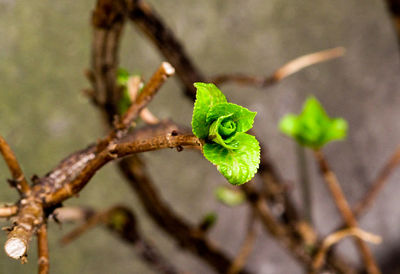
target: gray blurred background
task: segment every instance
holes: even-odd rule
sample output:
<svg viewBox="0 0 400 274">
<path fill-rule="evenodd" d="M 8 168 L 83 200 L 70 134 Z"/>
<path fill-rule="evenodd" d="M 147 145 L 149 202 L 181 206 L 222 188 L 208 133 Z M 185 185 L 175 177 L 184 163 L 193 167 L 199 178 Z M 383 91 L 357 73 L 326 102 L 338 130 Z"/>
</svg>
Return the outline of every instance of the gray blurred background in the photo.
<svg viewBox="0 0 400 274">
<path fill-rule="evenodd" d="M 296 183 L 295 144 L 277 131 L 278 120 L 287 112 L 298 112 L 305 97 L 311 93 L 319 98 L 330 114 L 346 118 L 351 126 L 347 141 L 329 144 L 325 151 L 351 203 L 359 199 L 400 140 L 400 110 L 398 49 L 395 33 L 383 2 L 378 0 L 296 1 L 282 0 L 214 1 L 148 0 L 182 41 L 198 66 L 207 74 L 239 72 L 266 76 L 286 62 L 300 55 L 342 45 L 348 50 L 345 57 L 308 68 L 265 90 L 227 85 L 223 89 L 230 101 L 238 103 L 258 112 L 255 124 L 256 133 L 267 146 L 282 175 L 292 184 L 293 194 L 300 208 L 301 202 Z M 95 1 L 56 1 L 0 0 L 0 132 L 15 150 L 27 176 L 46 173 L 64 157 L 101 137 L 104 132 L 99 114 L 80 90 L 89 86 L 82 72 L 89 64 L 91 30 L 89 20 Z M 246 225 L 247 207 L 228 208 L 215 201 L 213 191 L 217 186 L 227 184 L 215 168 L 198 154 L 188 151 L 182 153 L 167 150 L 145 154 L 149 171 L 164 196 L 180 214 L 194 222 L 210 211 L 216 211 L 219 217 L 217 225 L 209 235 L 233 256 L 239 248 Z M 154 273 L 136 257 L 133 249 L 101 228 L 96 228 L 66 247 L 61 247 L 57 241 L 74 226 L 51 223 L 50 227 L 51 273 Z M 181 269 L 196 273 L 213 273 L 210 269 L 189 254 L 181 252 L 175 244 L 147 218 L 135 195 L 123 181 L 113 166 L 109 165 L 98 173 L 77 199 L 68 200 L 65 205 L 86 205 L 101 209 L 123 202 L 133 208 L 139 217 L 141 230 Z M 383 262 L 391 250 L 400 247 L 400 215 L 398 183 L 400 172 L 396 172 L 380 195 L 375 206 L 361 221 L 363 229 L 384 236 L 384 243 L 371 248 L 379 261 Z M 125 30 L 122 42 L 121 65 L 148 78 L 162 60 L 155 48 L 130 24 Z M 267 235 L 261 233 L 247 266 L 257 273 L 302 273 L 301 267 Z M 149 107 L 160 118 L 170 118 L 181 124 L 190 125 L 192 105 L 182 94 L 177 78 L 172 78 L 163 88 Z M 313 217 L 318 228 L 325 236 L 341 221 L 309 154 L 313 191 Z M 36 273 L 36 242 L 32 241 L 27 265 L 21 265 L 0 252 L 0 273 Z M 0 203 L 17 201 L 16 191 L 7 187 L 8 170 L 0 160 Z M 352 243 L 344 241 L 339 250 L 357 262 Z M 0 233 L 0 244 L 5 243 L 6 233 Z"/>
</svg>

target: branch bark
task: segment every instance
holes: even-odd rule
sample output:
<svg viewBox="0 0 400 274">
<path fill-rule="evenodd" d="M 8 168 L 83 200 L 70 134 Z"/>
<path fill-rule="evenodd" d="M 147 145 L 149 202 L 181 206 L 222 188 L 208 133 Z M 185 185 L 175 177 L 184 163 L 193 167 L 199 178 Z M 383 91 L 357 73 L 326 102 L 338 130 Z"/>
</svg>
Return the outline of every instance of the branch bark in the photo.
<svg viewBox="0 0 400 274">
<path fill-rule="evenodd" d="M 127 4 L 128 16 L 135 24 L 152 42 L 159 50 L 166 60 L 174 66 L 185 90 L 186 95 L 194 99 L 195 97 L 196 91 L 193 85 L 194 82 L 204 82 L 206 79 L 190 59 L 183 46 L 175 36 L 175 35 L 166 25 L 160 17 L 145 1 L 139 0 L 126 0 Z"/>
<path fill-rule="evenodd" d="M 11 185 L 16 187 L 16 188 L 19 192 L 22 195 L 26 195 L 29 193 L 30 189 L 29 185 L 18 162 L 14 153 L 8 144 L 2 136 L 0 136 L 0 152 L 2 155 L 11 173 L 13 178 L 11 181 Z"/>
<path fill-rule="evenodd" d="M 13 226 L 7 236 L 7 240 L 4 247 L 6 254 L 12 258 L 17 259 L 21 259 L 25 257 L 32 235 L 36 232 L 38 228 L 43 222 L 44 215 L 43 214 L 43 208 L 40 200 L 35 197 L 31 195 L 26 198 L 23 198 L 20 202 L 20 206 L 18 214 L 15 219 Z"/>
<path fill-rule="evenodd" d="M 43 223 L 40 227 L 37 232 L 38 242 L 38 256 L 39 254 L 38 263 L 39 269 L 38 273 L 41 274 L 48 274 L 49 272 L 49 254 L 48 243 L 47 228 L 47 224 Z"/>
<path fill-rule="evenodd" d="M 10 205 L 12 206 L 6 206 L 0 207 L 0 218 L 8 218 L 13 216 L 17 214 L 18 210 L 18 206 L 14 205 Z"/>
<path fill-rule="evenodd" d="M 174 136 L 170 133 L 163 136 L 157 136 L 128 143 L 115 143 L 110 145 L 99 153 L 91 160 L 87 163 L 73 180 L 68 182 L 57 190 L 50 193 L 47 193 L 40 195 L 45 202 L 46 206 L 50 206 L 58 204 L 80 192 L 82 188 L 86 185 L 99 169 L 109 162 L 115 159 L 138 153 L 160 149 L 171 148 L 177 148 L 179 151 L 183 148 L 188 147 L 201 149 L 201 141 L 196 137 L 192 135 L 182 135 Z"/>
</svg>

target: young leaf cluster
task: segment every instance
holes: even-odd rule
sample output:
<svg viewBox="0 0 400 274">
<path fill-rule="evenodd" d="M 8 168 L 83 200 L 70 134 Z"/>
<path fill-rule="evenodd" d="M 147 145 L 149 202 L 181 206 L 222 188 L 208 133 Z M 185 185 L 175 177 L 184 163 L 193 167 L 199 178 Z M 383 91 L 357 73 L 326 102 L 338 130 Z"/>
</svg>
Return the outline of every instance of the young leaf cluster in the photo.
<svg viewBox="0 0 400 274">
<path fill-rule="evenodd" d="M 196 99 L 194 106 L 192 121 L 192 131 L 198 138 L 206 140 L 203 149 L 203 153 L 206 159 L 213 163 L 222 174 L 231 184 L 238 185 L 242 184 L 250 180 L 256 174 L 260 160 L 260 147 L 258 142 L 255 137 L 246 133 L 252 127 L 256 113 L 238 105 L 232 103 L 228 103 L 224 95 L 214 84 L 208 83 L 194 83 L 197 90 Z"/>
<path fill-rule="evenodd" d="M 279 125 L 281 131 L 285 134 L 293 138 L 301 145 L 309 147 L 314 149 L 318 149 L 322 147 L 327 143 L 331 141 L 344 139 L 346 137 L 348 125 L 344 119 L 340 118 L 330 118 L 325 111 L 318 100 L 314 97 L 309 97 L 304 104 L 302 112 L 299 115 L 289 114 L 283 117 Z"/>
</svg>

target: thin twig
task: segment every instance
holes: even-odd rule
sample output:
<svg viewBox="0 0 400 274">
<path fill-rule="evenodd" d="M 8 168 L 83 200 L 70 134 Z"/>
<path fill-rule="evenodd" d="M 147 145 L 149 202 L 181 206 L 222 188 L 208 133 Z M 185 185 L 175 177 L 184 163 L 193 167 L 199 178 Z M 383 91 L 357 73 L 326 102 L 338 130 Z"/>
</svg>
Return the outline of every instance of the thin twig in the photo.
<svg viewBox="0 0 400 274">
<path fill-rule="evenodd" d="M 163 62 L 156 72 L 153 75 L 147 83 L 139 95 L 131 106 L 122 118 L 120 124 L 118 125 L 118 129 L 124 129 L 130 126 L 130 125 L 137 117 L 141 110 L 143 110 L 145 106 L 149 103 L 159 89 L 168 77 L 172 76 L 175 72 L 175 70 L 173 66 L 167 62 Z"/>
<path fill-rule="evenodd" d="M 20 193 L 22 195 L 26 195 L 29 193 L 30 189 L 28 182 L 27 182 L 22 170 L 14 153 L 10 147 L 2 136 L 0 136 L 0 152 L 2 155 L 11 173 L 13 178 L 12 182 Z"/>
<path fill-rule="evenodd" d="M 18 210 L 18 206 L 14 205 L 10 205 L 12 206 L 6 206 L 0 207 L 0 218 L 8 218 L 13 216 L 17 214 Z"/>
<path fill-rule="evenodd" d="M 38 261 L 38 265 L 39 269 L 38 273 L 41 274 L 48 274 L 49 272 L 49 256 L 48 241 L 47 228 L 47 224 L 43 223 L 40 227 L 37 232 L 38 244 L 38 257 L 39 255 Z"/>
<path fill-rule="evenodd" d="M 388 180 L 390 176 L 399 165 L 400 163 L 400 145 L 395 151 L 390 158 L 383 167 L 374 181 L 368 191 L 363 197 L 356 205 L 353 210 L 355 217 L 358 217 L 364 213 L 372 204 L 375 200 L 379 193 L 383 188 Z"/>
<path fill-rule="evenodd" d="M 325 257 L 329 249 L 332 245 L 337 243 L 344 238 L 350 236 L 358 237 L 360 239 L 364 241 L 373 243 L 378 245 L 382 241 L 381 237 L 353 227 L 354 228 L 350 228 L 337 231 L 327 236 L 324 240 L 317 254 L 315 255 L 313 263 L 313 271 L 317 271 L 321 268 L 324 263 Z"/>
<path fill-rule="evenodd" d="M 82 225 L 78 226 L 70 232 L 61 238 L 60 243 L 63 245 L 67 245 L 81 236 L 86 232 L 96 226 L 100 224 L 105 223 L 110 214 L 112 210 L 112 209 L 100 212 L 94 214 L 87 219 L 86 219 Z"/>
<path fill-rule="evenodd" d="M 246 234 L 243 242 L 238 253 L 233 261 L 233 262 L 230 268 L 227 273 L 230 274 L 236 274 L 243 268 L 246 263 L 247 260 L 253 249 L 254 245 L 257 236 L 256 225 L 256 220 L 254 210 L 251 210 L 251 212 L 249 215 L 249 221 Z"/>
<path fill-rule="evenodd" d="M 320 170 L 329 189 L 337 207 L 339 211 L 347 225 L 351 228 L 357 228 L 358 224 L 342 191 L 338 181 L 335 175 L 330 168 L 323 154 L 320 150 L 315 150 L 314 154 L 319 165 Z M 368 273 L 380 273 L 372 253 L 366 243 L 358 238 L 354 238 L 359 249 L 366 266 Z"/>
<path fill-rule="evenodd" d="M 54 210 L 53 214 L 53 218 L 58 222 L 63 223 L 73 223 L 85 221 L 95 214 L 93 210 L 89 208 L 68 206 L 68 207 L 63 206 L 58 208 Z"/>
<path fill-rule="evenodd" d="M 157 70 L 146 84 L 142 91 L 123 116 L 116 124 L 114 128 L 107 137 L 100 141 L 98 147 L 98 151 L 100 151 L 108 145 L 115 139 L 121 138 L 125 135 L 127 130 L 131 125 L 134 120 L 138 118 L 139 114 L 154 97 L 160 88 L 167 78 L 171 76 L 175 73 L 175 69 L 167 62 L 163 62 Z"/>
<path fill-rule="evenodd" d="M 139 76 L 132 76 L 130 77 L 129 77 L 127 85 L 129 97 L 130 97 L 131 103 L 133 103 L 136 99 L 140 89 L 141 84 L 142 86 L 141 77 Z M 161 121 L 146 107 L 140 112 L 140 117 L 145 123 L 150 124 L 157 124 Z"/>
<path fill-rule="evenodd" d="M 270 76 L 265 77 L 261 76 L 253 76 L 241 74 L 229 74 L 219 75 L 212 78 L 209 81 L 218 85 L 224 84 L 229 82 L 233 82 L 238 84 L 255 86 L 264 88 L 275 83 L 280 81 L 285 78 L 309 66 L 323 62 L 343 56 L 346 50 L 342 47 L 337 47 L 335 48 L 321 51 L 305 55 L 297 58 L 287 63 L 283 66 L 277 70 Z"/>
</svg>

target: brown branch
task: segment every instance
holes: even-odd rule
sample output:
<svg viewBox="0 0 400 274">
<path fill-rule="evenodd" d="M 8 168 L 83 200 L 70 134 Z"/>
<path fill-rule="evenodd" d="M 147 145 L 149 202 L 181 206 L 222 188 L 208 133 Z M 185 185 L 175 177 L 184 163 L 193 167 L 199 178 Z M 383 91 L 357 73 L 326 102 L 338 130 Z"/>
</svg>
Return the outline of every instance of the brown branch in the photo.
<svg viewBox="0 0 400 274">
<path fill-rule="evenodd" d="M 249 221 L 246 234 L 242 244 L 238 253 L 233 261 L 231 266 L 228 271 L 227 274 L 237 274 L 244 266 L 245 265 L 247 260 L 253 249 L 257 235 L 255 217 L 254 211 L 252 210 L 249 216 Z"/>
<path fill-rule="evenodd" d="M 25 257 L 31 237 L 35 233 L 37 229 L 43 222 L 43 209 L 41 203 L 41 201 L 31 195 L 30 194 L 27 198 L 23 198 L 20 202 L 20 206 L 18 214 L 15 219 L 14 224 L 7 236 L 8 239 L 5 244 L 4 247 L 6 254 L 12 258 L 17 259 L 21 259 Z"/>
<path fill-rule="evenodd" d="M 166 60 L 171 63 L 173 67 L 175 67 L 177 74 L 186 90 L 186 94 L 194 99 L 196 91 L 192 84 L 195 82 L 204 82 L 205 79 L 195 65 L 191 61 L 182 45 L 175 36 L 173 32 L 166 25 L 156 12 L 145 1 L 139 0 L 126 0 L 127 4 L 127 10 L 128 16 L 135 24 L 153 43 L 159 50 Z"/>
<path fill-rule="evenodd" d="M 142 91 L 123 116 L 116 124 L 114 128 L 107 137 L 102 140 L 99 144 L 97 150 L 100 151 L 108 145 L 115 139 L 119 139 L 126 135 L 128 129 L 133 121 L 137 119 L 140 113 L 146 106 L 154 97 L 166 79 L 174 74 L 175 70 L 169 63 L 163 62 L 157 70 L 153 75 L 145 86 Z"/>
<path fill-rule="evenodd" d="M 147 175 L 144 172 L 143 164 L 136 155 L 121 161 L 121 169 L 130 183 L 137 192 L 147 211 L 154 221 L 173 238 L 184 248 L 189 250 L 207 262 L 221 273 L 225 273 L 231 263 L 227 257 L 211 243 L 207 239 L 203 234 L 199 232 L 181 218 L 176 215 L 159 197 Z M 178 77 L 182 80 L 187 91 L 186 94 L 194 98 L 195 90 L 192 84 L 197 81 L 202 81 L 203 79 L 187 57 L 183 51 L 183 48 L 173 35 L 163 24 L 147 5 L 140 1 L 130 1 L 126 8 L 129 10 L 129 16 L 149 37 L 154 38 L 153 40 L 161 50 L 167 60 L 176 68 Z M 107 104 L 103 105 L 102 110 L 109 117 L 108 121 L 111 122 L 116 112 L 116 100 L 113 100 L 117 93 L 115 87 L 115 77 L 104 77 L 104 75 L 100 75 L 97 79 L 104 86 L 108 86 L 107 94 L 110 94 Z M 91 66 L 98 67 L 97 63 L 102 63 L 101 59 L 105 56 L 101 51 L 101 46 L 93 49 L 94 60 L 99 59 L 99 62 L 93 62 Z M 99 34 L 94 36 L 93 42 L 98 45 L 107 44 L 105 39 Z M 113 57 L 112 65 L 114 65 L 111 71 L 115 70 L 117 66 L 117 55 L 114 51 L 109 56 Z M 99 1 L 97 7 L 99 14 L 103 14 L 100 3 L 105 1 Z M 115 39 L 114 44 L 119 44 L 119 37 L 114 35 Z M 109 1 L 113 3 L 118 1 Z"/>
<path fill-rule="evenodd" d="M 7 206 L 0 207 L 0 218 L 8 218 L 13 216 L 17 214 L 18 212 L 18 206 L 13 205 L 9 206 L 5 205 Z"/>
<path fill-rule="evenodd" d="M 313 265 L 313 271 L 317 273 L 324 263 L 325 257 L 330 247 L 338 242 L 344 238 L 349 236 L 353 236 L 365 241 L 377 244 L 381 243 L 381 237 L 372 234 L 364 231 L 358 228 L 353 228 L 346 229 L 337 231 L 331 234 L 325 238 L 319 250 L 314 258 Z"/>
<path fill-rule="evenodd" d="M 56 222 L 65 223 L 72 223 L 81 222 L 85 221 L 94 215 L 95 213 L 91 208 L 77 207 L 73 207 L 71 206 L 67 207 L 63 206 L 56 209 L 54 211 L 52 216 Z"/>
<path fill-rule="evenodd" d="M 15 224 L 8 235 L 8 239 L 5 245 L 6 254 L 15 259 L 19 259 L 25 255 L 28 247 L 29 242 L 32 236 L 43 222 L 43 208 L 48 208 L 57 205 L 66 199 L 79 192 L 88 182 L 98 169 L 108 162 L 117 158 L 125 156 L 131 153 L 136 153 L 160 148 L 175 147 L 180 148 L 188 146 L 193 147 L 198 147 L 202 144 L 194 136 L 178 135 L 176 131 L 174 134 L 170 133 L 164 136 L 159 136 L 151 137 L 140 141 L 136 140 L 132 141 L 133 146 L 128 146 L 126 142 L 118 143 L 108 147 L 99 154 L 92 160 L 83 163 L 78 159 L 86 159 L 93 151 L 94 147 L 83 150 L 82 154 L 75 155 L 62 162 L 61 168 L 51 173 L 46 177 L 39 179 L 39 183 L 35 185 L 30 195 L 20 201 L 20 209 L 16 218 Z M 75 167 L 77 170 L 76 178 L 69 181 L 65 173 L 67 173 L 71 176 Z M 55 184 L 61 185 L 57 190 Z M 62 180 L 68 180 L 61 183 L 59 182 Z M 125 139 L 128 140 L 130 136 Z"/>
<path fill-rule="evenodd" d="M 49 254 L 48 243 L 47 228 L 47 224 L 43 223 L 39 228 L 37 232 L 38 242 L 38 257 L 39 255 L 38 261 L 38 265 L 39 269 L 38 273 L 41 274 L 48 274 L 49 272 Z"/>
<path fill-rule="evenodd" d="M 251 184 L 247 183 L 241 187 L 245 193 L 250 204 L 256 213 L 266 231 L 268 231 L 283 247 L 287 248 L 298 261 L 303 264 L 306 269 L 310 268 L 312 263 L 312 255 L 305 249 L 306 245 L 301 238 L 300 235 L 289 226 L 281 223 L 274 217 L 265 199 Z M 328 267 L 339 273 L 354 273 L 354 270 L 347 265 L 343 260 L 336 256 L 328 256 Z M 309 233 L 314 234 L 315 232 L 310 228 Z M 317 238 L 313 234 L 311 238 Z M 313 243 L 313 245 L 317 245 L 317 243 Z"/>
<path fill-rule="evenodd" d="M 226 258 L 223 256 L 216 256 L 212 248 L 207 250 L 206 254 L 199 250 L 199 245 L 192 246 L 196 243 L 196 239 L 187 235 L 190 230 L 183 220 L 174 213 L 158 196 L 154 188 L 150 185 L 150 192 L 149 187 L 150 181 L 143 171 L 143 164 L 136 155 L 128 159 L 124 159 L 121 164 L 123 168 L 123 172 L 128 178 L 138 194 L 150 216 L 165 230 L 174 238 L 181 243 L 183 242 L 182 246 L 190 250 L 222 272 L 227 270 Z M 193 82 L 204 81 L 204 78 L 194 66 L 173 34 L 144 1 L 138 1 L 128 0 L 126 9 L 130 17 L 145 34 L 150 37 L 153 42 L 160 50 L 166 59 L 176 68 L 178 76 L 186 89 L 186 93 L 190 98 L 194 98 L 195 90 L 193 87 Z M 295 208 L 292 204 L 286 191 L 277 193 L 266 187 L 266 192 L 272 202 L 283 201 L 284 208 L 282 216 L 282 221 L 292 223 L 296 222 L 296 218 L 290 218 L 297 215 Z M 282 181 L 277 175 L 271 162 L 266 158 L 264 152 L 260 168 L 260 174 L 267 185 L 272 185 L 274 190 L 282 187 Z M 172 230 L 173 226 L 165 225 L 168 223 L 174 223 L 183 230 L 182 234 Z M 116 112 L 111 108 L 107 108 L 108 117 L 112 117 Z M 331 264 L 340 264 L 335 257 L 329 257 Z M 107 78 L 104 77 L 100 80 L 107 83 Z M 157 204 L 160 208 L 156 209 L 151 207 Z M 99 53 L 94 53 L 95 56 L 101 57 Z M 108 92 L 113 93 L 112 88 Z M 147 181 L 146 185 L 142 181 Z M 114 102 L 109 101 L 110 105 Z"/>
<path fill-rule="evenodd" d="M 390 158 L 383 167 L 374 181 L 368 191 L 363 197 L 356 205 L 353 210 L 354 216 L 358 217 L 364 213 L 372 204 L 375 200 L 381 190 L 385 185 L 389 177 L 400 164 L 400 147 L 398 147 Z"/>
<path fill-rule="evenodd" d="M 144 164 L 136 155 L 128 158 L 125 158 L 119 163 L 120 169 L 132 188 L 135 190 L 146 211 L 155 223 L 163 230 L 167 233 L 178 243 L 180 247 L 193 253 L 210 265 L 219 273 L 226 273 L 231 264 L 231 260 L 207 238 L 206 234 L 196 226 L 191 224 L 182 217 L 177 214 L 167 205 L 158 192 L 146 173 Z M 239 273 L 248 273 L 245 269 Z"/>
<path fill-rule="evenodd" d="M 128 127 L 131 123 L 133 121 L 137 118 L 141 110 L 143 110 L 146 105 L 150 102 L 167 78 L 171 76 L 175 73 L 175 68 L 165 61 L 161 65 L 146 84 L 141 92 L 134 102 L 122 118 L 121 122 L 118 126 L 119 129 L 124 129 Z"/>
<path fill-rule="evenodd" d="M 139 0 L 127 0 L 127 8 L 129 17 L 150 39 L 160 50 L 166 60 L 167 60 L 176 68 L 177 74 L 186 91 L 186 95 L 193 100 L 196 92 L 193 86 L 193 82 L 204 82 L 205 78 L 197 67 L 192 62 L 181 44 L 170 29 L 165 24 L 156 13 L 145 1 Z M 266 185 L 270 186 L 274 189 L 281 188 L 282 181 L 279 177 L 273 164 L 265 155 L 265 146 L 263 149 L 259 173 Z M 269 192 L 269 187 L 265 188 L 274 202 L 283 200 L 284 212 L 282 215 L 286 220 L 297 220 L 297 215 L 296 210 L 287 193 L 283 193 Z"/>
<path fill-rule="evenodd" d="M 21 195 L 26 195 L 29 193 L 30 189 L 28 182 L 27 182 L 22 170 L 14 153 L 10 147 L 2 136 L 0 136 L 0 152 L 2 155 L 12 175 L 13 179 L 12 181 L 12 185 L 15 186 Z"/>
<path fill-rule="evenodd" d="M 157 273 L 173 274 L 180 273 L 166 258 L 162 256 L 156 247 L 152 244 L 138 231 L 136 218 L 132 211 L 124 206 L 115 206 L 110 209 L 102 212 L 97 213 L 88 218 L 83 224 L 66 235 L 61 239 L 61 243 L 65 245 L 74 240 L 90 229 L 100 224 L 103 224 L 107 226 L 109 230 L 118 236 L 126 242 L 132 244 L 139 256 L 151 267 L 155 269 Z"/>
<path fill-rule="evenodd" d="M 41 195 L 47 206 L 55 205 L 76 194 L 85 186 L 98 170 L 107 163 L 118 158 L 124 157 L 132 154 L 161 149 L 170 148 L 177 148 L 179 151 L 183 148 L 188 147 L 201 149 L 202 144 L 198 138 L 192 135 L 179 135 L 175 136 L 171 133 L 164 136 L 158 136 L 140 140 L 129 143 L 119 143 L 110 145 L 99 153 L 94 159 L 88 162 L 75 179 L 67 183 L 61 188 L 48 194 Z"/>
<path fill-rule="evenodd" d="M 128 93 L 132 104 L 136 99 L 142 84 L 140 76 L 131 76 L 133 77 L 129 77 L 127 84 Z M 145 123 L 150 124 L 158 124 L 160 121 L 156 116 L 152 114 L 148 108 L 143 108 L 143 109 L 140 113 L 140 117 Z"/>
<path fill-rule="evenodd" d="M 343 56 L 346 50 L 342 47 L 337 47 L 335 48 L 321 51 L 301 56 L 287 63 L 283 66 L 277 70 L 270 76 L 265 77 L 261 76 L 253 76 L 241 74 L 228 74 L 218 75 L 208 80 L 214 84 L 221 85 L 230 82 L 232 82 L 243 85 L 249 85 L 263 88 L 271 85 L 276 83 L 289 76 L 309 66 L 323 62 Z"/>
<path fill-rule="evenodd" d="M 116 85 L 116 80 L 118 65 L 118 58 L 119 42 L 125 21 L 124 11 L 125 9 L 123 1 L 103 0 L 98 0 L 93 12 L 92 19 L 93 31 L 91 65 L 92 70 L 87 73 L 93 87 L 94 92 L 92 98 L 94 103 L 107 111 L 102 112 L 109 122 L 113 122 L 114 116 L 107 116 L 109 112 L 117 113 L 116 107 L 119 97 L 118 87 Z"/>
<path fill-rule="evenodd" d="M 86 219 L 83 220 L 83 224 L 77 227 L 70 232 L 61 238 L 60 243 L 63 245 L 71 244 L 70 243 L 75 240 L 81 236 L 89 230 L 100 224 L 102 224 L 106 223 L 106 221 L 110 216 L 112 212 L 113 208 L 112 209 L 101 212 L 95 213 L 91 216 L 90 216 Z M 63 212 L 62 211 L 57 214 L 63 214 Z M 84 214 L 82 211 L 82 216 L 84 216 Z M 77 210 L 79 209 L 75 209 L 75 211 Z"/>
<path fill-rule="evenodd" d="M 131 1 L 135 3 L 128 8 L 129 12 L 129 16 L 160 50 L 166 60 L 167 60 L 176 68 L 178 76 L 186 91 L 186 95 L 193 100 L 195 96 L 195 90 L 193 87 L 193 82 L 204 82 L 205 79 L 197 68 L 190 60 L 180 43 L 170 30 L 147 4 L 143 1 Z M 284 182 L 278 175 L 274 166 L 270 159 L 266 157 L 265 148 L 264 146 L 258 175 L 262 178 L 264 185 L 264 191 L 270 202 L 283 206 L 282 221 L 289 224 L 294 227 L 297 221 L 298 217 L 297 211 L 286 191 L 282 191 Z M 136 162 L 140 160 L 135 156 L 130 164 L 125 163 L 123 173 L 127 175 L 138 194 L 145 204 L 153 199 L 148 194 L 140 189 L 140 183 L 133 182 L 144 175 L 138 171 L 134 171 Z M 334 256 L 329 256 L 329 261 L 333 264 L 344 264 Z M 152 213 L 152 211 L 149 207 L 148 211 L 158 224 L 157 215 Z M 344 265 L 342 269 L 347 269 Z M 127 162 L 129 160 L 122 160 Z"/>
<path fill-rule="evenodd" d="M 337 207 L 339 211 L 347 225 L 351 228 L 358 228 L 358 224 L 356 219 L 353 214 L 347 201 L 341 189 L 338 181 L 335 175 L 330 168 L 323 154 L 320 150 L 315 150 L 314 153 L 316 159 L 319 165 L 320 170 L 329 189 Z M 381 273 L 377 266 L 374 258 L 369 248 L 366 243 L 358 238 L 355 238 L 355 241 L 358 247 L 366 266 L 368 273 Z"/>
</svg>

